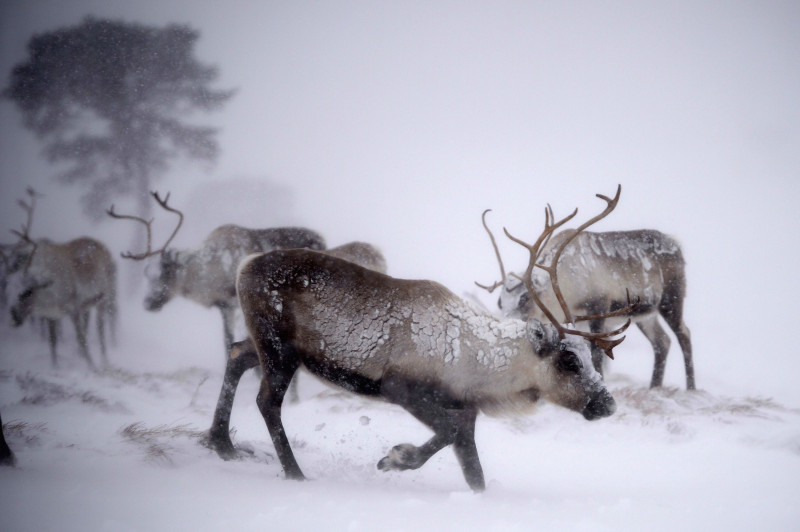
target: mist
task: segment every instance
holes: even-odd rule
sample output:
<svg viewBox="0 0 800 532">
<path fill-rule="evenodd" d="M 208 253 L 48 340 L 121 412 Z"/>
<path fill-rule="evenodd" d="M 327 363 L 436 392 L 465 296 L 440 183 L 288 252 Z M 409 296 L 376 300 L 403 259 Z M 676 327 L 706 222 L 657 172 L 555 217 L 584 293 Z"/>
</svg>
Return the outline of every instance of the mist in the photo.
<svg viewBox="0 0 800 532">
<path fill-rule="evenodd" d="M 793 408 L 800 406 L 800 351 L 791 340 L 800 292 L 795 272 L 800 253 L 800 4 L 792 1 L 742 2 L 269 2 L 241 1 L 222 7 L 212 1 L 101 1 L 9 0 L 0 4 L 0 69 L 5 81 L 13 65 L 25 59 L 25 45 L 32 34 L 79 23 L 86 15 L 157 25 L 183 22 L 200 31 L 196 57 L 221 69 L 217 87 L 238 89 L 226 107 L 200 119 L 219 128 L 220 158 L 212 167 L 179 161 L 154 188 L 171 192 L 171 202 L 188 213 L 174 246 L 195 247 L 214 226 L 234 221 L 246 226 L 303 225 L 323 233 L 330 246 L 361 239 L 381 247 L 393 277 L 435 279 L 459 295 L 472 295 L 494 310 L 496 297 L 476 289 L 474 282 L 492 283 L 500 274 L 479 216 L 487 208 L 508 269 L 522 270 L 526 251 L 502 236 L 502 226 L 524 239 L 534 240 L 541 230 L 548 202 L 560 217 L 577 207 L 583 220 L 605 207 L 595 194 L 611 195 L 622 184 L 620 205 L 595 230 L 658 229 L 680 241 L 687 264 L 686 324 L 691 328 L 698 387 L 708 392 L 773 398 Z M 18 228 L 24 217 L 16 203 L 29 185 L 42 192 L 31 236 L 67 240 L 86 233 L 107 243 L 116 257 L 130 245 L 132 228 L 110 219 L 92 225 L 80 212 L 80 190 L 54 182 L 55 169 L 40 159 L 40 148 L 9 101 L 0 99 L 0 228 Z M 647 386 L 653 356 L 639 331 L 633 329 L 616 353 L 613 369 Z M 140 316 L 141 302 L 130 297 L 128 315 L 138 324 L 164 330 L 153 321 L 180 324 L 205 312 L 183 302 L 164 309 L 160 317 Z M 206 362 L 219 356 L 219 316 L 209 310 L 190 344 Z M 666 386 L 685 387 L 680 352 L 673 340 L 665 381 Z M 172 337 L 163 355 L 184 362 L 191 358 Z"/>
</svg>

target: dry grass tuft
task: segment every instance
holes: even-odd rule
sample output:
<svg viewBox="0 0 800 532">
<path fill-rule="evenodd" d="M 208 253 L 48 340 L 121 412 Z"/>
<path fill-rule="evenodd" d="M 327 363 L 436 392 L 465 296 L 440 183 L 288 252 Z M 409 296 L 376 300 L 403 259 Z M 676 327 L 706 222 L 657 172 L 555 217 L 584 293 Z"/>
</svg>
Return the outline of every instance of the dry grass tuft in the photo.
<svg viewBox="0 0 800 532">
<path fill-rule="evenodd" d="M 181 425 L 160 425 L 149 428 L 139 421 L 123 428 L 120 433 L 124 438 L 145 448 L 145 460 L 173 464 L 172 456 L 177 453 L 177 448 L 169 444 L 169 440 L 184 439 L 200 440 L 204 436 L 204 432 L 196 429 L 187 424 Z"/>
</svg>

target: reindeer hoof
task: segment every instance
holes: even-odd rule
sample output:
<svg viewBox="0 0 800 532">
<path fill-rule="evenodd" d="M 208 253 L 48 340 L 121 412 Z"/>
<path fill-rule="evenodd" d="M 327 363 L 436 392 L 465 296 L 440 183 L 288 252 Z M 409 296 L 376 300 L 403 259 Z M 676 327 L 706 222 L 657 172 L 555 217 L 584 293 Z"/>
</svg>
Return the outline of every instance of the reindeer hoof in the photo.
<svg viewBox="0 0 800 532">
<path fill-rule="evenodd" d="M 238 453 L 234 447 L 228 434 L 220 435 L 209 432 L 200 439 L 200 444 L 216 452 L 221 459 L 228 461 L 238 458 Z"/>
<path fill-rule="evenodd" d="M 382 471 L 416 469 L 420 467 L 423 463 L 420 457 L 419 449 L 415 446 L 411 444 L 399 444 L 392 448 L 386 457 L 382 458 L 377 464 L 377 468 Z"/>
</svg>

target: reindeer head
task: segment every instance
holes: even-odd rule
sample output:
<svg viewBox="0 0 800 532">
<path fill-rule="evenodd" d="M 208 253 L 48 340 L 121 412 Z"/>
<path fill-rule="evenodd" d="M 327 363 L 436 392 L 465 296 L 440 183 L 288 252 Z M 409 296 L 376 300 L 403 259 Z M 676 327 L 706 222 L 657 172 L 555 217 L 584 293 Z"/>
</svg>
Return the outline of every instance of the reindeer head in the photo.
<svg viewBox="0 0 800 532">
<path fill-rule="evenodd" d="M 518 312 L 527 307 L 527 323 L 528 337 L 539 356 L 550 361 L 551 373 L 550 385 L 542 393 L 550 400 L 574 410 L 580 410 L 587 419 L 594 419 L 613 413 L 614 403 L 592 363 L 591 344 L 595 345 L 613 359 L 613 348 L 624 340 L 624 336 L 612 339 L 624 332 L 630 324 L 630 320 L 615 330 L 598 333 L 589 333 L 575 329 L 572 325 L 579 321 L 617 316 L 630 312 L 637 303 L 629 301 L 626 307 L 611 313 L 589 316 L 573 316 L 568 307 L 559 286 L 557 271 L 558 261 L 564 249 L 579 233 L 606 216 L 616 207 L 621 191 L 619 186 L 616 195 L 613 199 L 598 194 L 607 204 L 606 209 L 580 226 L 556 246 L 549 265 L 540 264 L 542 251 L 554 232 L 577 214 L 577 209 L 571 214 L 556 223 L 550 206 L 545 209 L 545 228 L 534 244 L 528 244 L 513 236 L 504 228 L 507 237 L 526 248 L 530 255 L 526 271 L 521 275 L 506 276 L 495 240 L 484 219 L 484 225 L 491 238 L 500 265 L 502 280 L 490 286 L 477 285 L 491 292 L 498 287 L 502 287 L 499 303 L 502 309 L 504 301 Z M 542 280 L 535 268 L 547 274 L 566 323 L 562 323 L 540 298 L 541 287 L 535 285 Z M 585 398 L 587 389 L 591 391 L 587 403 Z M 539 318 L 546 319 L 546 323 L 542 323 Z"/>
<path fill-rule="evenodd" d="M 12 324 L 15 328 L 21 326 L 31 314 L 37 303 L 36 301 L 43 291 L 52 285 L 54 281 L 34 281 L 31 279 L 27 279 L 27 286 L 18 294 L 16 304 L 10 310 L 11 314 Z"/>
<path fill-rule="evenodd" d="M 544 323 L 532 317 L 526 321 L 526 336 L 534 351 L 533 356 L 538 358 L 538 370 L 543 376 L 536 391 L 537 395 L 550 402 L 580 413 L 589 421 L 609 416 L 614 413 L 616 406 L 613 398 L 607 390 L 601 376 L 593 366 L 589 341 L 585 338 L 569 335 L 562 337 L 557 326 L 550 323 Z"/>
<path fill-rule="evenodd" d="M 500 286 L 500 292 L 498 298 L 497 304 L 503 315 L 520 319 L 525 319 L 531 312 L 535 312 L 535 309 L 531 307 L 531 300 L 523 283 L 515 277 L 509 277 Z M 541 319 L 545 318 L 542 314 Z"/>
<path fill-rule="evenodd" d="M 151 249 L 152 228 L 151 227 L 153 220 L 146 220 L 137 216 L 115 214 L 113 205 L 108 209 L 107 214 L 115 219 L 128 219 L 144 224 L 146 231 L 146 251 L 136 254 L 129 252 L 120 254 L 124 258 L 141 261 L 158 256 L 158 262 L 147 264 L 145 273 L 149 283 L 148 293 L 145 299 L 145 309 L 153 311 L 160 310 L 175 294 L 178 270 L 177 251 L 167 248 L 176 235 L 183 222 L 183 213 L 168 205 L 169 193 L 162 199 L 157 192 L 151 192 L 151 196 L 163 209 L 178 215 L 178 223 L 170 236 L 160 248 L 155 250 Z"/>
</svg>

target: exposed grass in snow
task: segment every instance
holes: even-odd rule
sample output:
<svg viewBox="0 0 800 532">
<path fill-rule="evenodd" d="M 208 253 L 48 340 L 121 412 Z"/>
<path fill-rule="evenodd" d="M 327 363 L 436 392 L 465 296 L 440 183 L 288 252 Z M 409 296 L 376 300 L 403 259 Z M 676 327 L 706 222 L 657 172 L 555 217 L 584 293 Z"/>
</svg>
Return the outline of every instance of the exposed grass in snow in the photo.
<svg viewBox="0 0 800 532">
<path fill-rule="evenodd" d="M 244 374 L 232 415 L 232 437 L 240 459 L 225 462 L 203 445 L 221 384 L 221 360 L 215 347 L 194 346 L 190 337 L 172 360 L 162 359 L 164 350 L 151 350 L 147 336 L 130 340 L 112 352 L 113 367 L 92 374 L 67 346 L 59 370 L 50 369 L 46 344 L 22 331 L 9 330 L 0 344 L 0 404 L 6 436 L 18 459 L 17 467 L 0 469 L 0 530 L 265 530 L 372 530 L 672 530 L 792 530 L 800 520 L 796 499 L 800 491 L 800 409 L 763 396 L 730 393 L 731 385 L 691 392 L 674 386 L 649 391 L 645 369 L 638 376 L 611 369 L 608 384 L 619 405 L 616 415 L 593 423 L 554 405 L 542 404 L 533 415 L 521 418 L 478 418 L 476 439 L 487 480 L 487 492 L 475 496 L 468 490 L 451 449 L 444 449 L 417 471 L 383 473 L 375 465 L 395 443 L 419 443 L 430 437 L 429 431 L 399 407 L 329 388 L 303 373 L 300 382 L 300 402 L 284 407 L 284 423 L 299 462 L 310 482 L 286 481 L 255 403 L 258 382 L 254 373 Z M 650 353 L 640 353 L 645 368 Z"/>
</svg>

